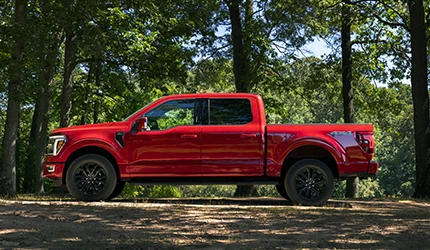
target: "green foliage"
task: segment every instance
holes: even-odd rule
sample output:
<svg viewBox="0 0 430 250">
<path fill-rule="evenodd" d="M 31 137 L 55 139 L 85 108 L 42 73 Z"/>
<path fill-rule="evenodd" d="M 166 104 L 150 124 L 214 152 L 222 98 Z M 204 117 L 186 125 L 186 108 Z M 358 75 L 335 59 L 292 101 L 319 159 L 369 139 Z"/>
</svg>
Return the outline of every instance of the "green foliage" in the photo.
<svg viewBox="0 0 430 250">
<path fill-rule="evenodd" d="M 141 197 L 145 190 L 143 186 L 137 185 L 131 185 L 131 184 L 127 182 L 125 185 L 123 190 L 119 196 L 119 197 L 126 198 L 136 198 Z"/>
<path fill-rule="evenodd" d="M 344 181 L 336 181 L 335 184 L 335 186 L 332 197 L 336 199 L 340 199 L 345 198 L 346 182 Z"/>
<path fill-rule="evenodd" d="M 225 185 L 187 185 L 185 186 L 179 186 L 180 190 L 181 193 L 183 197 L 207 197 L 211 198 L 220 197 L 232 197 L 235 191 L 236 187 L 237 186 Z"/>
<path fill-rule="evenodd" d="M 175 186 L 151 186 L 148 188 L 149 190 L 148 198 L 179 198 L 182 196 L 180 190 L 179 192 L 179 188 Z"/>
<path fill-rule="evenodd" d="M 131 185 L 130 183 L 126 183 L 124 189 L 120 195 L 120 197 L 125 198 L 178 198 L 182 197 L 182 195 L 178 187 L 174 186 L 151 186 Z"/>
<path fill-rule="evenodd" d="M 374 198 L 383 197 L 384 193 L 384 191 L 380 185 L 379 181 L 376 179 L 369 178 L 367 179 L 360 180 L 359 195 L 360 198 Z"/>
<path fill-rule="evenodd" d="M 228 9 L 224 1 L 206 0 L 197 2 L 189 0 L 169 1 L 80 1 L 70 10 L 64 7 L 65 1 L 30 1 L 26 31 L 16 32 L 13 18 L 14 1 L 1 1 L 0 16 L 0 114 L 0 134 L 2 136 L 6 117 L 7 88 L 14 36 L 25 36 L 23 83 L 20 92 L 23 98 L 18 146 L 18 182 L 22 185 L 22 177 L 37 90 L 46 58 L 54 56 L 53 99 L 49 115 L 49 131 L 58 128 L 64 55 L 64 43 L 58 55 L 51 55 L 52 36 L 68 27 L 71 19 L 77 22 L 77 57 L 73 88 L 72 125 L 96 122 L 118 121 L 154 100 L 167 94 L 235 91 Z M 339 44 L 340 2 L 332 0 L 316 1 L 271 0 L 267 1 L 254 1 L 254 14 L 244 29 L 245 40 L 250 41 L 251 81 L 254 85 L 252 91 L 263 95 L 268 123 L 342 123 L 341 69 Z M 373 123 L 375 127 L 376 148 L 375 157 L 381 164 L 377 179 L 361 180 L 360 197 L 409 197 L 415 188 L 414 142 L 411 86 L 404 83 L 410 69 L 408 19 L 406 2 L 390 1 L 360 1 L 352 6 L 354 21 L 352 30 L 354 34 L 353 55 L 354 102 L 357 122 Z M 126 197 L 231 197 L 236 186 L 132 186 L 127 184 L 122 195 Z M 334 50 L 323 59 L 302 56 L 303 45 L 316 38 L 324 38 Z M 262 196 L 278 196 L 273 186 L 258 186 L 259 191 Z M 338 182 L 334 197 L 343 197 L 344 182 Z M 173 126 L 173 121 L 166 118 L 160 126 Z M 184 122 L 191 116 L 184 113 L 182 117 Z M 243 19 L 244 7 L 242 2 L 241 9 Z"/>
</svg>

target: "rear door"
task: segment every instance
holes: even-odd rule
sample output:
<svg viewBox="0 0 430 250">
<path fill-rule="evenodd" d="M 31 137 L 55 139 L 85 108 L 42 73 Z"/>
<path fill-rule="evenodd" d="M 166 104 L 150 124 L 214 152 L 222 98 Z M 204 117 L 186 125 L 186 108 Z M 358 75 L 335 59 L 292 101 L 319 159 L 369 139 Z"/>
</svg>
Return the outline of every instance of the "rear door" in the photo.
<svg viewBox="0 0 430 250">
<path fill-rule="evenodd" d="M 262 143 L 262 135 L 260 131 L 260 121 L 258 112 L 253 112 L 252 105 L 257 105 L 252 99 L 242 98 L 212 98 L 202 100 L 203 112 L 202 119 L 203 123 L 202 128 L 202 176 L 209 176 L 213 175 L 222 176 L 259 176 L 263 174 Z"/>
</svg>

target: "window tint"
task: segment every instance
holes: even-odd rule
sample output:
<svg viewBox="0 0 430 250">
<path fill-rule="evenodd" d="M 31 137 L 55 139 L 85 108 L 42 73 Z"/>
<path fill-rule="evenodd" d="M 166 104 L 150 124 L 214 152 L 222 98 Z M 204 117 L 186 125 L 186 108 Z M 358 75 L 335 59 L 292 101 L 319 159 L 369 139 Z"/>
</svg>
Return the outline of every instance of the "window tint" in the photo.
<svg viewBox="0 0 430 250">
<path fill-rule="evenodd" d="M 148 124 L 151 130 L 165 130 L 176 126 L 187 125 L 194 125 L 194 118 L 195 100 L 175 100 L 173 101 L 169 101 L 158 106 L 150 111 L 144 115 L 148 118 Z"/>
<path fill-rule="evenodd" d="M 209 120 L 208 124 L 213 125 L 237 125 L 250 123 L 252 120 L 252 114 L 250 101 L 247 99 L 209 99 Z"/>
</svg>

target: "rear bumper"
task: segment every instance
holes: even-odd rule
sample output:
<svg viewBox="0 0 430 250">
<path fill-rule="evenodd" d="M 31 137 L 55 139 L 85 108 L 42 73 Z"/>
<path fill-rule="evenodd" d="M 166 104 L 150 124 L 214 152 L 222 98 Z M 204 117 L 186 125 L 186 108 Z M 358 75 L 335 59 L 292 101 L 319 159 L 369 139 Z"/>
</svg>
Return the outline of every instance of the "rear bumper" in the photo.
<svg viewBox="0 0 430 250">
<path fill-rule="evenodd" d="M 379 164 L 377 161 L 370 161 L 369 164 L 368 170 L 368 174 L 374 175 L 376 174 L 378 170 Z"/>
<path fill-rule="evenodd" d="M 379 164 L 377 161 L 369 161 L 367 167 L 367 171 L 365 172 L 351 172 L 341 173 L 339 174 L 339 178 L 344 179 L 354 177 L 358 177 L 362 178 L 373 177 L 375 176 L 378 170 Z"/>
</svg>

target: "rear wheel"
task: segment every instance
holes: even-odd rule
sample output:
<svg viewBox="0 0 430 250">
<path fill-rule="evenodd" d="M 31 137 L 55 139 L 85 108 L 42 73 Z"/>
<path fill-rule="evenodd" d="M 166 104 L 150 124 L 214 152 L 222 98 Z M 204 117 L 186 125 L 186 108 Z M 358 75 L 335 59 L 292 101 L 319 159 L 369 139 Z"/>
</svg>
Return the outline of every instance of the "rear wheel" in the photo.
<svg viewBox="0 0 430 250">
<path fill-rule="evenodd" d="M 290 199 L 287 193 L 284 185 L 282 184 L 278 184 L 280 185 L 275 185 L 276 189 L 281 197 L 286 198 L 284 199 L 290 200 Z"/>
<path fill-rule="evenodd" d="M 328 166 L 319 160 L 309 159 L 305 159 L 297 162 L 289 169 L 285 177 L 284 184 L 288 195 L 293 202 L 297 204 L 308 205 L 318 205 L 327 201 L 332 195 L 334 187 L 334 178 L 332 173 Z"/>
<path fill-rule="evenodd" d="M 82 200 L 88 201 L 105 200 L 112 194 L 116 186 L 117 180 L 117 176 L 114 168 L 110 162 L 105 158 L 96 154 L 88 154 L 80 157 L 73 161 L 67 171 L 66 178 L 66 184 L 69 191 L 75 198 Z"/>
</svg>

